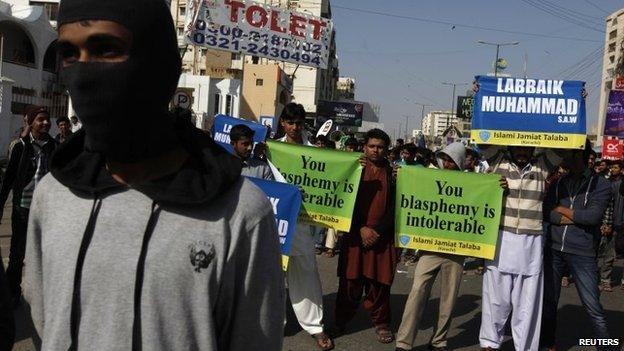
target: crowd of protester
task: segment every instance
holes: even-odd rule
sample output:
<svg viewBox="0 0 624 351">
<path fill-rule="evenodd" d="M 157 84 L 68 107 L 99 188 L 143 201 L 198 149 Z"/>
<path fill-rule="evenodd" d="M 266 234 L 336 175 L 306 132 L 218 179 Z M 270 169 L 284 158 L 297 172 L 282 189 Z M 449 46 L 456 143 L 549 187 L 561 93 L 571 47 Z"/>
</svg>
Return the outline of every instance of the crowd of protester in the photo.
<svg viewBox="0 0 624 351">
<path fill-rule="evenodd" d="M 466 261 L 465 256 L 395 248 L 395 189 L 400 167 L 424 167 L 459 172 L 499 174 L 504 199 L 496 259 L 476 262 L 483 277 L 481 325 L 476 339 L 484 350 L 500 349 L 508 319 L 516 350 L 555 350 L 559 294 L 566 280 L 574 283 L 601 350 L 617 350 L 600 301 L 600 293 L 614 291 L 613 262 L 622 251 L 624 196 L 621 161 L 598 160 L 589 143 L 581 150 L 538 150 L 529 147 L 467 146 L 457 141 L 432 151 L 422 143 L 392 142 L 386 132 L 374 128 L 358 138 L 352 134 L 338 141 L 308 133 L 305 108 L 293 102 L 283 107 L 275 141 L 361 153 L 362 174 L 349 233 L 301 225 L 296 226 L 287 272 L 283 273 L 276 224 L 270 201 L 243 176 L 286 182 L 266 159 L 266 145 L 253 146 L 254 131 L 243 125 L 233 126 L 230 136 L 234 157 L 181 116 L 168 110 L 181 70 L 177 39 L 169 10 L 163 1 L 63 0 L 58 14 L 59 44 L 64 77 L 80 120 L 57 119 L 60 135 L 50 137 L 50 113 L 43 107 L 32 107 L 25 112 L 25 126 L 10 151 L 8 167 L 0 190 L 0 211 L 12 195 L 12 237 L 7 272 L 0 268 L 0 350 L 10 350 L 15 333 L 11 310 L 27 301 L 43 350 L 190 350 L 278 350 L 282 347 L 286 292 L 298 322 L 323 351 L 336 347 L 334 340 L 346 332 L 360 305 L 369 312 L 378 343 L 396 344 L 396 351 L 413 349 L 434 282 L 441 281 L 440 307 L 436 314 L 429 350 L 445 351 Z M 391 328 L 391 289 L 401 256 L 414 268 L 413 284 L 404 307 L 398 331 Z M 339 284 L 332 325 L 327 327 L 317 255 L 337 256 Z"/>
</svg>

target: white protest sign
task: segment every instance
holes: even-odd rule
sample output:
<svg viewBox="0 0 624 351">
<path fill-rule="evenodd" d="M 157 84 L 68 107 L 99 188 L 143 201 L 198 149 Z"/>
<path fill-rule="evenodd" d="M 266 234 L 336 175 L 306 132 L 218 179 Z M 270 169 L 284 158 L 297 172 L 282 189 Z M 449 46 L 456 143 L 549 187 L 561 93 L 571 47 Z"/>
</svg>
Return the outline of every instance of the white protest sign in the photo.
<svg viewBox="0 0 624 351">
<path fill-rule="evenodd" d="M 266 58 L 319 68 L 327 68 L 334 23 L 328 19 L 247 0 L 242 1 L 232 0 L 194 0 L 189 2 L 189 8 L 187 12 L 185 37 L 188 44 Z"/>
</svg>

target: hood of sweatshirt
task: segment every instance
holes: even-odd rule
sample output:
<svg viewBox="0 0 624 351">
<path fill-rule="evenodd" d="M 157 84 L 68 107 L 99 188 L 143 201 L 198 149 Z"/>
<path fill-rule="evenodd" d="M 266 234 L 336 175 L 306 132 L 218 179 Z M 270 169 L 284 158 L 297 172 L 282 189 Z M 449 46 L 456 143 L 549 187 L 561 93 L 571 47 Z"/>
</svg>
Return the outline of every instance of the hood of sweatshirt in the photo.
<svg viewBox="0 0 624 351">
<path fill-rule="evenodd" d="M 180 170 L 162 178 L 132 185 L 133 188 L 143 193 L 160 205 L 175 206 L 195 206 L 207 203 L 221 195 L 239 180 L 241 171 L 241 162 L 218 145 L 211 137 L 195 127 L 186 118 L 174 117 L 174 126 L 175 132 L 183 148 L 189 153 L 190 157 Z M 50 160 L 50 172 L 61 183 L 79 195 L 87 197 L 100 197 L 109 193 L 125 190 L 126 186 L 116 182 L 106 168 L 104 155 L 85 148 L 85 133 L 81 130 L 73 135 L 68 141 L 60 146 Z"/>
<path fill-rule="evenodd" d="M 455 163 L 458 167 L 460 171 L 463 171 L 465 167 L 466 149 L 463 144 L 458 142 L 454 142 L 445 147 L 444 149 L 438 152 L 437 157 L 436 156 L 440 170 L 444 168 L 441 160 L 439 157 L 440 153 L 445 154 L 451 158 Z"/>
</svg>

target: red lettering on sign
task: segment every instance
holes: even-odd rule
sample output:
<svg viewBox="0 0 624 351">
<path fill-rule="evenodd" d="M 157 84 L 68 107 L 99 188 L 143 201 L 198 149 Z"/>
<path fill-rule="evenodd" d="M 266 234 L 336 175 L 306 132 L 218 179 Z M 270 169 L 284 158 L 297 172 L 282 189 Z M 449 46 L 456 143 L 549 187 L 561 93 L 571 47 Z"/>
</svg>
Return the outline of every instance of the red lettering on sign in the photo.
<svg viewBox="0 0 624 351">
<path fill-rule="evenodd" d="M 291 35 L 301 37 L 305 37 L 306 35 L 304 31 L 301 31 L 301 29 L 305 29 L 305 23 L 306 19 L 303 17 L 297 15 L 291 14 L 290 19 L 290 31 Z"/>
<path fill-rule="evenodd" d="M 319 40 L 322 28 L 323 28 L 327 27 L 327 23 L 318 20 L 312 19 L 310 19 L 309 22 L 313 27 L 313 37 L 315 40 Z"/>
<path fill-rule="evenodd" d="M 271 14 L 271 30 L 282 33 L 286 33 L 286 28 L 280 27 L 279 23 L 280 17 L 280 13 L 279 11 L 273 10 Z"/>
<path fill-rule="evenodd" d="M 225 4 L 231 6 L 230 17 L 231 22 L 237 23 L 238 21 L 238 15 L 239 9 L 246 7 L 244 6 L 246 5 L 242 2 L 233 0 L 225 0 Z"/>
<path fill-rule="evenodd" d="M 253 5 L 248 8 L 246 12 L 246 17 L 248 24 L 257 28 L 261 28 L 267 25 L 268 21 L 268 14 L 266 10 L 262 7 L 257 5 Z M 260 21 L 255 20 L 255 16 L 256 12 L 260 14 Z"/>
</svg>

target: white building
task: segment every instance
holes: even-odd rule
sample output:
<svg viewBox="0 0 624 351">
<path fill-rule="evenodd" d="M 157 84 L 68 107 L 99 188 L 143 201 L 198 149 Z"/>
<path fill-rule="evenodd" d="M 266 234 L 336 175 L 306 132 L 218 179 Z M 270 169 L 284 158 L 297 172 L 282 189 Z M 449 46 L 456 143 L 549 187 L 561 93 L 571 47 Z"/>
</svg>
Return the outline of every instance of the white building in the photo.
<svg viewBox="0 0 624 351">
<path fill-rule="evenodd" d="M 616 68 L 620 67 L 621 69 L 624 64 L 624 8 L 613 13 L 606 18 L 605 42 L 603 53 L 603 67 L 601 73 L 601 83 L 598 120 L 596 133 L 598 136 L 598 143 L 601 143 L 605 125 L 606 113 L 610 90 L 615 88 Z"/>
<path fill-rule="evenodd" d="M 178 87 L 192 92 L 192 109 L 196 116 L 196 127 L 204 129 L 209 129 L 216 114 L 223 114 L 238 117 L 240 112 L 241 81 L 236 79 L 218 79 L 207 76 L 202 76 L 186 74 L 182 74 L 179 81 Z"/>
<path fill-rule="evenodd" d="M 57 22 L 58 12 L 60 0 L 8 0 L 4 2 L 16 7 L 33 6 L 38 6 L 43 7 L 43 10 L 49 20 L 51 25 L 56 28 Z"/>
<path fill-rule="evenodd" d="M 3 40 L 2 72 L 0 98 L 0 157 L 5 155 L 8 144 L 17 134 L 22 124 L 22 115 L 26 105 L 35 104 L 46 106 L 50 111 L 53 118 L 67 115 L 67 97 L 60 85 L 57 78 L 57 66 L 55 45 L 57 37 L 57 33 L 50 23 L 43 7 L 39 6 L 24 6 L 12 5 L 0 1 L 0 30 Z"/>
<path fill-rule="evenodd" d="M 456 125 L 458 123 L 458 119 L 455 114 L 449 111 L 431 111 L 423 118 L 422 123 L 422 131 L 423 135 L 430 137 L 434 137 L 441 136 L 448 127 L 452 125 Z"/>
</svg>

